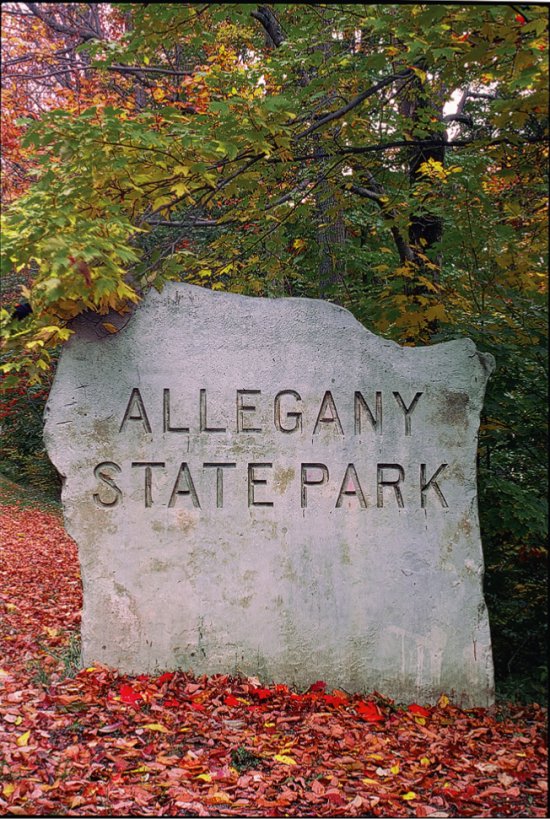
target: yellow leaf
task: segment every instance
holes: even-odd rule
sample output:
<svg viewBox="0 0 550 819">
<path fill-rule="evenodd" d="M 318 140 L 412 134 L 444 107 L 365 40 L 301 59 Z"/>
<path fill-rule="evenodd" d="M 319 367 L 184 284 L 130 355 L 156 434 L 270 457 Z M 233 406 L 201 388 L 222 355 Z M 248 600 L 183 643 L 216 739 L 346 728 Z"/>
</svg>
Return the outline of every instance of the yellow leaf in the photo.
<svg viewBox="0 0 550 819">
<path fill-rule="evenodd" d="M 295 760 L 291 757 L 284 754 L 278 754 L 274 756 L 275 760 L 283 764 L 290 765 L 295 765 L 297 764 Z"/>
<path fill-rule="evenodd" d="M 420 761 L 420 764 L 424 766 L 431 764 L 429 758 L 425 757 L 422 757 Z"/>
<path fill-rule="evenodd" d="M 395 774 L 399 773 L 400 769 L 400 768 L 399 764 L 394 764 L 390 769 L 391 773 L 395 775 Z"/>
<path fill-rule="evenodd" d="M 206 782 L 211 782 L 212 778 L 210 774 L 208 773 L 204 773 L 203 774 L 199 774 L 196 778 L 202 780 Z"/>
<path fill-rule="evenodd" d="M 24 733 L 18 737 L 16 742 L 19 747 L 22 747 L 27 746 L 29 738 L 31 733 L 30 730 Z"/>
<path fill-rule="evenodd" d="M 96 669 L 96 668 L 92 666 L 87 668 L 84 670 L 88 673 L 94 672 Z"/>
<path fill-rule="evenodd" d="M 0 677 L 3 677 L 10 676 L 9 672 L 2 668 L 0 668 Z"/>
<path fill-rule="evenodd" d="M 425 718 L 417 716 L 415 718 L 415 722 L 420 725 L 425 725 L 426 723 L 426 722 Z"/>
<path fill-rule="evenodd" d="M 369 759 L 373 759 L 379 761 L 383 760 L 383 755 L 376 753 L 371 753 L 373 754 L 369 754 L 368 757 Z"/>
<path fill-rule="evenodd" d="M 416 793 L 411 791 L 408 792 L 402 795 L 402 799 L 408 801 L 412 800 L 416 798 Z"/>
<path fill-rule="evenodd" d="M 369 778 L 365 778 L 361 780 L 364 784 L 371 785 L 379 785 L 379 783 L 375 780 Z"/>
<path fill-rule="evenodd" d="M 427 321 L 441 320 L 445 319 L 446 313 L 444 305 L 440 304 L 431 307 L 426 310 L 425 317 Z"/>
<path fill-rule="evenodd" d="M 425 72 L 421 69 L 415 66 L 416 67 L 412 67 L 412 69 L 422 82 L 425 82 L 427 77 L 426 72 Z"/>
<path fill-rule="evenodd" d="M 15 789 L 15 785 L 12 783 L 5 783 L 3 786 L 3 791 L 4 796 L 8 797 L 12 794 Z"/>
<path fill-rule="evenodd" d="M 442 694 L 439 699 L 437 705 L 438 707 L 443 708 L 447 707 L 449 703 L 449 698 L 444 694 Z"/>
<path fill-rule="evenodd" d="M 17 726 L 21 724 L 23 721 L 23 717 L 21 716 L 17 716 L 14 724 Z"/>
<path fill-rule="evenodd" d="M 186 184 L 182 182 L 179 182 L 171 186 L 170 190 L 174 192 L 177 197 L 181 197 L 190 191 Z"/>
<path fill-rule="evenodd" d="M 110 333 L 117 333 L 118 329 L 112 324 L 108 322 L 103 322 L 103 325 L 106 330 Z"/>
<path fill-rule="evenodd" d="M 17 610 L 17 606 L 14 604 L 10 603 L 6 603 L 6 608 L 8 612 L 12 612 Z"/>
<path fill-rule="evenodd" d="M 157 723 L 148 723 L 150 724 L 145 724 L 143 727 L 151 731 L 161 732 L 166 733 L 170 733 L 170 732 L 166 727 L 161 724 Z"/>
</svg>

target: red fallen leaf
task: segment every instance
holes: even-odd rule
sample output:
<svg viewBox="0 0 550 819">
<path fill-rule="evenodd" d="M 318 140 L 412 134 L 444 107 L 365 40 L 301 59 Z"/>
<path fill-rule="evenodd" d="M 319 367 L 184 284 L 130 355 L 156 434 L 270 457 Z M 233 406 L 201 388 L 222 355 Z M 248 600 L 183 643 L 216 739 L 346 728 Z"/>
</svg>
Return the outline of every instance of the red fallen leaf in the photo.
<svg viewBox="0 0 550 819">
<path fill-rule="evenodd" d="M 165 672 L 157 679 L 157 683 L 160 685 L 164 684 L 164 683 L 172 680 L 174 676 L 174 672 Z"/>
<path fill-rule="evenodd" d="M 165 707 L 177 707 L 181 705 L 181 704 L 178 700 L 172 699 L 166 699 L 163 703 Z"/>
<path fill-rule="evenodd" d="M 231 707 L 234 707 L 239 705 L 239 700 L 235 697 L 233 695 L 229 695 L 224 698 L 224 704 Z M 200 710 L 204 710 L 204 706 L 203 708 Z"/>
<path fill-rule="evenodd" d="M 269 699 L 273 696 L 273 692 L 269 689 L 261 688 L 255 688 L 250 691 L 250 694 L 257 697 L 261 700 Z"/>
<path fill-rule="evenodd" d="M 365 702 L 360 700 L 355 705 L 355 710 L 365 721 L 372 722 L 384 721 L 384 717 L 377 705 L 372 702 Z"/>
<path fill-rule="evenodd" d="M 408 706 L 408 711 L 414 714 L 425 717 L 430 716 L 431 712 L 427 709 L 414 703 Z"/>
<path fill-rule="evenodd" d="M 122 702 L 129 704 L 136 705 L 142 701 L 142 696 L 137 692 L 129 685 L 124 684 L 120 686 L 119 693 Z"/>
<path fill-rule="evenodd" d="M 329 695 L 325 694 L 323 698 L 328 705 L 332 705 L 336 707 L 341 707 L 347 704 L 347 700 L 345 698 L 333 695 Z"/>
<path fill-rule="evenodd" d="M 207 709 L 206 708 L 203 704 L 199 703 L 190 703 L 190 706 L 193 710 L 198 711 L 204 711 Z"/>
<path fill-rule="evenodd" d="M 324 693 L 326 689 L 326 683 L 323 681 L 316 681 L 308 689 L 307 693 Z"/>
<path fill-rule="evenodd" d="M 336 789 L 329 789 L 325 791 L 324 797 L 330 802 L 336 805 L 341 805 L 345 803 L 345 799 L 341 793 L 341 792 Z"/>
</svg>

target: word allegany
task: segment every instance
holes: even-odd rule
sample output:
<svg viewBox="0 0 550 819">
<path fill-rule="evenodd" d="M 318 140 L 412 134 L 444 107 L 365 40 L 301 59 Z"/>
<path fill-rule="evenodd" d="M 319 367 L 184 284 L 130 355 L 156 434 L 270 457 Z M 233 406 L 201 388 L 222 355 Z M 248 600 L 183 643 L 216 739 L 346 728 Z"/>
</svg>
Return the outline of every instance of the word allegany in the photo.
<svg viewBox="0 0 550 819">
<path fill-rule="evenodd" d="M 260 418 L 269 412 L 274 429 L 283 434 L 303 433 L 305 424 L 304 419 L 307 415 L 305 404 L 299 392 L 291 389 L 279 391 L 274 397 L 268 397 L 259 389 L 237 389 L 233 399 L 228 399 L 225 405 L 216 407 L 212 413 L 206 389 L 199 389 L 198 401 L 197 426 L 190 426 L 189 421 L 173 420 L 178 414 L 178 408 L 174 406 L 170 389 L 164 387 L 162 397 L 162 423 L 157 426 L 164 433 L 257 433 L 268 432 L 267 428 L 260 425 Z M 377 435 L 383 434 L 383 403 L 382 392 L 376 391 L 370 406 L 361 391 L 355 391 L 353 397 L 353 435 L 359 435 L 368 428 Z M 151 434 L 153 429 L 150 418 L 155 418 L 147 410 L 142 394 L 138 388 L 133 388 L 120 425 L 119 432 L 134 428 Z M 315 436 L 323 429 L 331 428 L 338 435 L 345 435 L 337 404 L 331 391 L 326 390 L 320 402 L 319 408 L 315 407 L 315 421 L 310 432 Z M 398 391 L 392 391 L 391 410 L 402 414 L 404 435 L 411 436 L 412 416 L 423 393 L 418 391 L 407 404 Z M 217 415 L 217 420 L 212 420 L 213 413 Z M 223 415 L 223 420 L 217 414 Z"/>
</svg>

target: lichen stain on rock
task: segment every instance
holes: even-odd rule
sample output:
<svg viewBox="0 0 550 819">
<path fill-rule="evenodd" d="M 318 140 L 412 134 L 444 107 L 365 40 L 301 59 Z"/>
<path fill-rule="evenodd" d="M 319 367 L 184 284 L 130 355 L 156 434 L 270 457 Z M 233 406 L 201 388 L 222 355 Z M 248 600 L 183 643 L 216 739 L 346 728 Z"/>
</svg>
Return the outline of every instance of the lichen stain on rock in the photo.
<svg viewBox="0 0 550 819">
<path fill-rule="evenodd" d="M 147 568 L 148 571 L 157 572 L 169 571 L 171 567 L 169 563 L 157 559 L 153 559 L 149 561 Z"/>
<path fill-rule="evenodd" d="M 274 477 L 274 488 L 279 494 L 283 495 L 294 478 L 295 474 L 295 468 L 281 469 L 276 470 Z"/>
<path fill-rule="evenodd" d="M 341 554 L 340 555 L 340 561 L 342 565 L 351 565 L 351 560 L 349 546 L 347 543 L 343 543 L 340 550 Z"/>
<path fill-rule="evenodd" d="M 443 391 L 443 401 L 441 409 L 438 415 L 441 421 L 449 425 L 455 425 L 462 424 L 466 429 L 468 422 L 468 418 L 466 409 L 471 397 L 465 393 L 450 391 Z"/>
<path fill-rule="evenodd" d="M 469 536 L 472 531 L 472 524 L 470 514 L 466 514 L 459 520 L 458 524 L 458 528 L 462 530 L 465 535 Z"/>
<path fill-rule="evenodd" d="M 185 534 L 193 530 L 197 523 L 196 518 L 193 513 L 190 513 L 184 510 L 180 510 L 176 512 L 177 528 L 184 534 Z"/>
<path fill-rule="evenodd" d="M 105 419 L 97 419 L 92 421 L 92 433 L 91 437 L 100 442 L 111 438 L 113 431 L 112 419 L 110 417 Z"/>
</svg>

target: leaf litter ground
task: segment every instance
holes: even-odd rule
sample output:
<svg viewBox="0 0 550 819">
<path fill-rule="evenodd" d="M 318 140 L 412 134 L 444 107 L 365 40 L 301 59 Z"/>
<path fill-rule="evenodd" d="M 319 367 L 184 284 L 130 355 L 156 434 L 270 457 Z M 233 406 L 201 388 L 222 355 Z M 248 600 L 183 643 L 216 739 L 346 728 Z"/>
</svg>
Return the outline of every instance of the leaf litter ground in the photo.
<svg viewBox="0 0 550 819">
<path fill-rule="evenodd" d="M 546 711 L 539 706 L 460 710 L 443 693 L 436 707 L 395 703 L 376 692 L 363 696 L 328 690 L 321 680 L 304 693 L 282 685 L 263 686 L 258 679 L 222 675 L 196 677 L 182 671 L 130 678 L 102 665 L 78 670 L 78 631 L 82 598 L 76 546 L 64 531 L 59 514 L 17 505 L 11 496 L 0 510 L 3 536 L 0 552 L 0 813 L 15 815 L 319 816 L 546 817 L 547 778 Z"/>
</svg>

